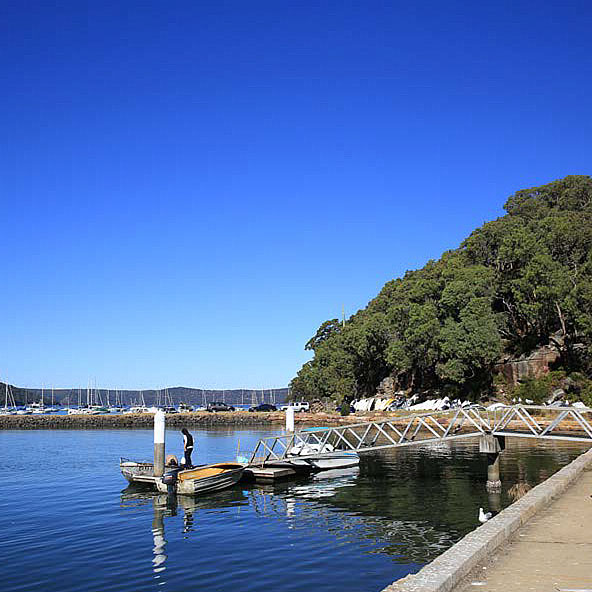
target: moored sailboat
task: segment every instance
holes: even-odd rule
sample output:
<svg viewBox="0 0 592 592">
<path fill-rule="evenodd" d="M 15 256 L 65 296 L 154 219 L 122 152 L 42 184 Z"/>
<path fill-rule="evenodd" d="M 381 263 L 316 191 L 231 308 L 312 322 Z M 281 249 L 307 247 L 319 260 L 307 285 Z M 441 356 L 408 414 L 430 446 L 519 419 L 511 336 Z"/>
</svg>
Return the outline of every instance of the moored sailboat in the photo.
<svg viewBox="0 0 592 592">
<path fill-rule="evenodd" d="M 0 408 L 0 415 L 11 415 L 16 414 L 17 410 L 15 400 L 11 389 L 7 382 L 5 385 L 5 404 L 3 408 Z"/>
</svg>

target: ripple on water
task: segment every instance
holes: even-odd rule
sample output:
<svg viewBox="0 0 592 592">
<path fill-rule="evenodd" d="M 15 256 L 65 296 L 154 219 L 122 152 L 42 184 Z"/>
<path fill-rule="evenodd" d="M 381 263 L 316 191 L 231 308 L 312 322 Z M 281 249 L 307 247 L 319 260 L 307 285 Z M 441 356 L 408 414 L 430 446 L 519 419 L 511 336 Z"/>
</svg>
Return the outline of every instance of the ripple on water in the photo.
<svg viewBox="0 0 592 592">
<path fill-rule="evenodd" d="M 225 592 L 238 586 L 245 592 L 259 592 L 273 588 L 288 592 L 341 589 L 350 592 L 381 588 L 393 580 L 415 571 L 476 527 L 478 506 L 509 505 L 508 490 L 517 481 L 534 485 L 576 456 L 583 447 L 576 445 L 539 445 L 513 440 L 502 456 L 503 493 L 494 499 L 485 492 L 485 462 L 474 443 L 466 442 L 442 446 L 425 446 L 364 456 L 359 470 L 275 484 L 271 486 L 243 486 L 201 498 L 172 498 L 126 488 L 118 469 L 119 455 L 145 459 L 153 448 L 151 430 L 0 432 L 0 469 L 7 478 L 0 499 L 0 537 L 4 564 L 11 567 L 3 573 L 3 592 L 43 590 L 47 592 L 92 591 L 134 592 L 144 590 Z M 254 430 L 226 431 L 195 431 L 198 456 L 207 461 L 234 457 L 238 437 L 246 450 L 263 434 Z M 170 448 L 179 444 L 176 431 L 168 434 Z"/>
</svg>

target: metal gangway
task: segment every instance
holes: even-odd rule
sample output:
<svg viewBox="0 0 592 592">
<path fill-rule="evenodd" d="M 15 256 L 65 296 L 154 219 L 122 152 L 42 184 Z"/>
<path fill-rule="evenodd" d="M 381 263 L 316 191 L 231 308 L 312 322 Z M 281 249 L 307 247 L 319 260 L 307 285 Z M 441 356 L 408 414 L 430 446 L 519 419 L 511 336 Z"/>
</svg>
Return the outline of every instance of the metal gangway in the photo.
<svg viewBox="0 0 592 592">
<path fill-rule="evenodd" d="M 381 420 L 332 427 L 312 428 L 261 439 L 257 444 L 248 464 L 262 466 L 266 463 L 285 459 L 294 455 L 295 448 L 299 458 L 303 459 L 328 455 L 335 450 L 346 450 L 361 453 L 384 449 L 448 441 L 485 435 L 535 438 L 540 439 L 578 441 L 592 443 L 592 408 L 553 407 L 522 405 L 505 406 L 490 410 L 476 405 L 426 413 L 407 413 Z M 311 444 L 315 444 L 309 455 L 305 452 L 311 449 Z"/>
</svg>

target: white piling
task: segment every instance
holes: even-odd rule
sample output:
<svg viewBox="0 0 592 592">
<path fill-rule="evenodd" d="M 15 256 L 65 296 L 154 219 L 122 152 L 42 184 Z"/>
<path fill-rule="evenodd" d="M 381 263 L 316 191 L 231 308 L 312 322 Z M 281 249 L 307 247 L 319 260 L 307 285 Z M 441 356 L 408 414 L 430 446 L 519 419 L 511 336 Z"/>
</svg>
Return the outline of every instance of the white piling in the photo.
<svg viewBox="0 0 592 592">
<path fill-rule="evenodd" d="M 159 409 L 154 416 L 154 476 L 159 477 L 164 474 L 165 456 L 165 413 Z"/>
<path fill-rule="evenodd" d="M 290 404 L 286 410 L 286 431 L 290 432 L 294 432 L 294 406 L 293 408 Z"/>
</svg>

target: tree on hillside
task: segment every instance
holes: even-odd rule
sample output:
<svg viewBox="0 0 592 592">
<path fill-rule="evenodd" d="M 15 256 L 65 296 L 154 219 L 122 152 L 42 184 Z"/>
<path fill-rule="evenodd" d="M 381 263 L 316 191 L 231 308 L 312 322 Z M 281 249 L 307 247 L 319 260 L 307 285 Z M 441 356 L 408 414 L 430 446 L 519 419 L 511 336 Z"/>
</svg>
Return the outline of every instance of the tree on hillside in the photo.
<svg viewBox="0 0 592 592">
<path fill-rule="evenodd" d="M 305 347 L 314 352 L 314 358 L 306 363 L 292 382 L 292 390 L 306 396 L 329 396 L 339 401 L 372 394 L 385 377 L 391 376 L 401 388 L 416 389 L 438 387 L 473 396 L 491 387 L 494 367 L 502 353 L 518 355 L 550 342 L 555 346 L 565 369 L 592 373 L 592 179 L 587 176 L 569 176 L 546 185 L 519 191 L 505 203 L 506 215 L 475 230 L 456 250 L 445 253 L 441 258 L 386 284 L 377 296 L 343 326 L 334 318 L 324 323 Z"/>
</svg>

